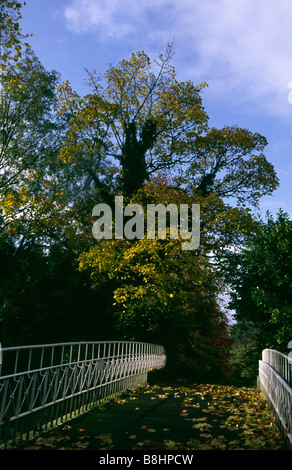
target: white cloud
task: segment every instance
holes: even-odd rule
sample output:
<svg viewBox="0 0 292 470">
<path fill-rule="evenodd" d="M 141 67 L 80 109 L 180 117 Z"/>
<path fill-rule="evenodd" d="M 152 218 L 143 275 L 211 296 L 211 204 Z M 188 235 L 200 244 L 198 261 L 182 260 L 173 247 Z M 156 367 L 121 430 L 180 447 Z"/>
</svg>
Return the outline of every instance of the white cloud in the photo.
<svg viewBox="0 0 292 470">
<path fill-rule="evenodd" d="M 204 0 L 198 8 L 194 9 L 191 2 L 187 2 L 189 6 L 185 11 L 184 17 L 180 17 L 181 29 L 184 33 L 185 38 L 192 38 L 195 49 L 199 54 L 200 73 L 206 76 L 207 81 L 216 80 L 216 90 L 229 88 L 235 90 L 245 98 L 266 100 L 262 104 L 273 112 L 292 112 L 288 105 L 288 83 L 292 78 L 292 35 L 291 30 L 292 6 L 290 0 L 281 0 L 277 2 L 270 0 L 222 0 L 216 1 Z M 195 32 L 194 24 L 202 26 Z"/>
<path fill-rule="evenodd" d="M 264 107 L 268 108 L 274 113 L 292 112 L 288 102 L 288 82 L 292 80 L 292 32 L 291 28 L 292 10 L 291 0 L 206 0 L 139 0 L 72 0 L 64 11 L 68 27 L 77 33 L 94 32 L 104 41 L 109 37 L 126 42 L 129 37 L 137 39 L 137 44 L 152 44 L 155 39 L 161 43 L 156 48 L 163 48 L 167 41 L 175 37 L 176 59 L 181 71 L 186 77 L 199 76 L 214 86 L 217 92 L 226 89 L 238 92 L 238 100 L 245 99 L 261 100 Z"/>
<path fill-rule="evenodd" d="M 143 15 L 148 8 L 157 7 L 155 0 L 150 0 L 146 2 L 133 0 L 73 0 L 70 6 L 65 7 L 64 13 L 69 28 L 77 33 L 92 32 L 98 31 L 102 36 L 107 37 L 115 36 L 117 38 L 123 37 L 132 32 L 136 32 L 137 22 L 143 21 Z"/>
</svg>

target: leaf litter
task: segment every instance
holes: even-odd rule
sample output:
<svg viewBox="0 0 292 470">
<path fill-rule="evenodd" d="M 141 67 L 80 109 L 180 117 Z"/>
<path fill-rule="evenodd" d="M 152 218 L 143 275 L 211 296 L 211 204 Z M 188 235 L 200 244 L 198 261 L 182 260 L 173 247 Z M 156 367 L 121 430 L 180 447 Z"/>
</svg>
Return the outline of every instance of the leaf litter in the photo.
<svg viewBox="0 0 292 470">
<path fill-rule="evenodd" d="M 256 388 L 206 384 L 197 384 L 190 386 L 142 386 L 124 393 L 115 399 L 101 406 L 101 412 L 106 413 L 107 407 L 124 406 L 140 398 L 144 399 L 150 394 L 149 398 L 155 398 L 162 401 L 171 395 L 175 404 L 174 408 L 178 425 L 171 427 L 168 423 L 156 421 L 157 425 L 140 422 L 136 429 L 125 433 L 126 449 L 139 450 L 258 450 L 280 450 L 285 449 L 285 442 L 276 424 L 272 413 L 267 404 L 261 391 Z M 81 427 L 70 423 L 58 429 L 40 437 L 23 448 L 31 450 L 51 449 L 70 450 L 80 450 L 93 449 L 106 450 L 113 449 L 120 450 L 114 434 L 110 433 L 101 433 L 93 436 L 86 428 L 86 415 Z M 135 403 L 134 409 L 137 414 L 140 409 Z M 180 438 L 184 433 L 184 438 L 177 439 L 178 433 Z"/>
</svg>

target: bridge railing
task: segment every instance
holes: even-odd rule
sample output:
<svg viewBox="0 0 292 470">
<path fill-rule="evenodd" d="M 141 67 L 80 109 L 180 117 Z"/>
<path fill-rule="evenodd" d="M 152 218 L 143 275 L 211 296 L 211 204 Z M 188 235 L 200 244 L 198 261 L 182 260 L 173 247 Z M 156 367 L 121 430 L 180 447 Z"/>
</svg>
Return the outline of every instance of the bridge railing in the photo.
<svg viewBox="0 0 292 470">
<path fill-rule="evenodd" d="M 10 445 L 16 445 L 34 438 L 42 432 L 52 429 L 88 411 L 102 401 L 130 388 L 147 383 L 147 375 L 149 371 L 164 367 L 166 362 L 165 352 L 163 346 L 146 343 L 119 341 L 102 342 L 61 343 L 7 348 L 0 349 L 0 448 L 5 448 Z"/>
<path fill-rule="evenodd" d="M 262 360 L 259 361 L 259 375 L 260 387 L 264 394 L 269 405 L 273 411 L 278 425 L 287 439 L 288 445 L 292 449 L 292 358 L 272 349 L 265 349 L 262 353 Z"/>
</svg>

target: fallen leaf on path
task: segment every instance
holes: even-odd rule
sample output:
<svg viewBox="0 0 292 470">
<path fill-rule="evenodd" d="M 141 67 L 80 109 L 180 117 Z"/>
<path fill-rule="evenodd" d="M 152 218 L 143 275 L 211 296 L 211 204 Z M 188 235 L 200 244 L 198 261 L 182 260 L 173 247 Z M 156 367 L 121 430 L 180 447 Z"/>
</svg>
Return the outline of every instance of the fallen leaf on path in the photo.
<svg viewBox="0 0 292 470">
<path fill-rule="evenodd" d="M 112 434 L 110 433 L 108 434 L 101 434 L 98 436 L 96 436 L 96 439 L 100 440 L 102 446 L 103 445 L 111 445 L 113 441 L 112 438 Z"/>
</svg>

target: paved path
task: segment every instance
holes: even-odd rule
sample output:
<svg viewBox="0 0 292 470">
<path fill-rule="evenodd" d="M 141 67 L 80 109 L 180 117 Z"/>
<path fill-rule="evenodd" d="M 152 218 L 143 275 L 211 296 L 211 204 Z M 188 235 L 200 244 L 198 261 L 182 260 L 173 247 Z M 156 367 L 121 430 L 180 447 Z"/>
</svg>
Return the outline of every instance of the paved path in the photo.
<svg viewBox="0 0 292 470">
<path fill-rule="evenodd" d="M 108 446 L 113 445 L 113 448 L 121 450 L 129 450 L 134 448 L 141 449 L 150 449 L 161 448 L 166 446 L 175 447 L 175 442 L 186 445 L 188 441 L 194 434 L 192 427 L 194 423 L 190 420 L 186 421 L 182 418 L 187 418 L 186 413 L 183 413 L 183 406 L 184 394 L 163 389 L 156 389 L 155 391 L 139 393 L 134 392 L 132 396 L 122 397 L 115 402 L 99 410 L 94 411 L 89 415 L 81 419 L 78 424 L 82 430 L 83 424 L 87 434 L 101 437 L 96 439 L 98 446 L 102 446 L 103 436 L 105 445 L 108 437 Z"/>
<path fill-rule="evenodd" d="M 62 427 L 39 438 L 26 448 L 30 449 L 85 450 L 195 450 L 283 450 L 283 442 L 279 432 L 273 421 L 272 416 L 258 390 L 214 385 L 198 385 L 190 387 L 178 386 L 173 387 L 163 386 L 148 386 L 129 391 L 77 419 L 71 421 Z"/>
</svg>

